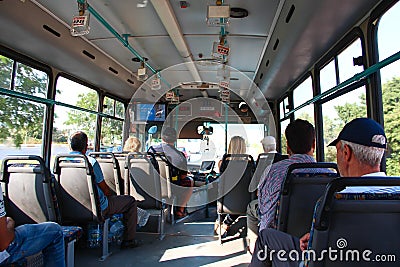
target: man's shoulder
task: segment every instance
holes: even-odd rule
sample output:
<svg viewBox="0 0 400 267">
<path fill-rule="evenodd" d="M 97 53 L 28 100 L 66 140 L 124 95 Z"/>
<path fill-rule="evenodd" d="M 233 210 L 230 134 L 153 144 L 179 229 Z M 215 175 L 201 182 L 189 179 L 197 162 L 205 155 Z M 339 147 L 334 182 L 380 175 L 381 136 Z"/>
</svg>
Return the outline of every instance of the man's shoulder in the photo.
<svg viewBox="0 0 400 267">
<path fill-rule="evenodd" d="M 274 162 L 271 166 L 271 171 L 274 171 L 283 169 L 287 169 L 290 164 L 294 163 L 295 162 L 290 159 L 290 158 L 288 159 L 284 159 L 275 163 Z"/>
</svg>

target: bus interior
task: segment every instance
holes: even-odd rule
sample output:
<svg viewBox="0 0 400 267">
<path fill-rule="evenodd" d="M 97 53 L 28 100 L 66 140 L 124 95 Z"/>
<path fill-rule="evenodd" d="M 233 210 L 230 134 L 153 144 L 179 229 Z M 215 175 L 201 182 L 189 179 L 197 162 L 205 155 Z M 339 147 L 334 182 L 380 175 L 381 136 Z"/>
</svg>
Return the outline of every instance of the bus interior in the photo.
<svg viewBox="0 0 400 267">
<path fill-rule="evenodd" d="M 316 129 L 316 148 L 314 156 L 318 162 L 336 162 L 335 149 L 327 146 L 337 135 L 344 124 L 356 117 L 370 117 L 385 127 L 389 144 L 382 167 L 390 176 L 400 176 L 400 133 L 396 127 L 400 120 L 400 39 L 397 28 L 400 23 L 400 3 L 395 0 L 251 0 L 247 1 L 229 0 L 121 0 L 117 1 L 101 0 L 1 0 L 0 8 L 0 160 L 10 155 L 39 155 L 52 172 L 56 155 L 69 152 L 68 137 L 77 130 L 84 130 L 89 137 L 88 152 L 122 153 L 125 140 L 132 135 L 141 141 L 140 151 L 145 152 L 161 142 L 161 133 L 164 127 L 174 127 L 179 135 L 175 146 L 186 156 L 189 171 L 203 183 L 205 176 L 219 174 L 219 162 L 227 152 L 230 138 L 241 135 L 246 141 L 246 151 L 255 161 L 263 151 L 261 140 L 266 136 L 275 136 L 277 152 L 288 154 L 284 132 L 290 121 L 300 118 L 310 121 Z M 188 209 L 189 216 L 166 224 L 165 238 L 160 240 L 155 224 L 137 233 L 145 244 L 132 250 L 122 250 L 110 244 L 112 255 L 103 261 L 98 261 L 101 249 L 88 249 L 83 241 L 75 246 L 75 261 L 76 266 L 206 266 L 248 266 L 252 256 L 247 250 L 245 218 L 238 220 L 236 232 L 223 243 L 214 230 L 214 223 L 217 218 L 215 200 L 207 198 L 207 190 L 193 193 Z"/>
</svg>

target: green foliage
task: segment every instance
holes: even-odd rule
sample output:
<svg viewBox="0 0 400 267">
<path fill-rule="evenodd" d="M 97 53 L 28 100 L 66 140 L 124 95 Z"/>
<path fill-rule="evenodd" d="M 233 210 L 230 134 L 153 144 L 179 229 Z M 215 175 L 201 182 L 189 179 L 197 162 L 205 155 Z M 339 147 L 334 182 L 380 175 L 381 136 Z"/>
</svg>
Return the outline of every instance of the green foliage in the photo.
<svg viewBox="0 0 400 267">
<path fill-rule="evenodd" d="M 345 103 L 344 105 L 336 106 L 334 107 L 337 112 L 339 121 L 338 121 L 341 127 L 339 128 L 341 128 L 347 123 L 356 118 L 362 117 L 366 117 L 367 116 L 366 109 L 366 101 L 365 94 L 360 95 L 360 100 L 359 102 L 349 103 Z"/>
<path fill-rule="evenodd" d="M 335 147 L 329 147 L 327 146 L 330 142 L 336 138 L 341 129 L 341 127 L 339 123 L 335 123 L 335 121 L 327 116 L 323 116 L 324 124 L 324 143 L 325 161 L 328 162 L 336 162 L 336 151 Z"/>
<path fill-rule="evenodd" d="M 44 113 L 44 105 L 37 104 L 26 100 L 1 95 L 0 98 L 0 140 L 4 141 L 8 139 L 12 140 L 15 146 L 20 147 L 24 140 L 33 139 L 41 139 L 42 133 Z M 17 77 L 15 83 L 15 90 L 29 95 L 42 96 L 46 96 L 47 80 L 47 76 L 40 72 L 32 68 L 22 64 L 18 64 Z M 3 56 L 0 56 L 0 86 L 6 89 L 11 88 L 11 76 L 13 64 L 12 60 Z"/>
<path fill-rule="evenodd" d="M 111 145 L 115 146 L 117 144 L 122 144 L 122 140 L 123 122 L 121 121 L 115 120 L 113 119 L 103 118 L 102 123 L 102 134 L 101 143 L 105 145 Z"/>
<path fill-rule="evenodd" d="M 68 111 L 67 118 L 66 122 L 65 120 L 65 125 L 73 126 L 71 127 L 76 130 L 81 130 L 85 132 L 90 140 L 93 140 L 95 135 L 96 115 L 91 113 L 81 111 L 73 109 Z M 97 110 L 98 97 L 97 93 L 93 91 L 89 93 L 83 94 L 83 93 L 78 95 L 78 99 L 76 105 L 77 106 L 90 110 Z"/>
<path fill-rule="evenodd" d="M 68 118 L 65 124 L 71 126 L 75 129 L 81 130 L 87 133 L 89 139 L 93 140 L 95 135 L 95 131 L 96 115 L 89 113 L 76 110 L 69 110 L 68 113 Z M 122 141 L 123 122 L 107 118 L 102 118 L 102 126 L 101 141 L 102 145 L 113 145 L 116 143 L 121 143 Z M 85 94 L 79 94 L 76 106 L 91 110 L 97 110 L 98 100 L 97 93 L 93 91 Z M 104 104 L 108 107 L 106 107 L 105 112 L 110 115 L 113 115 L 114 105 L 114 100 L 107 98 Z M 117 111 L 119 111 L 117 106 Z"/>
<path fill-rule="evenodd" d="M 383 85 L 382 89 L 383 99 L 384 121 L 385 132 L 388 139 L 388 148 L 387 169 L 387 174 L 400 176 L 400 129 L 399 125 L 400 119 L 400 77 L 395 77 Z"/>
</svg>

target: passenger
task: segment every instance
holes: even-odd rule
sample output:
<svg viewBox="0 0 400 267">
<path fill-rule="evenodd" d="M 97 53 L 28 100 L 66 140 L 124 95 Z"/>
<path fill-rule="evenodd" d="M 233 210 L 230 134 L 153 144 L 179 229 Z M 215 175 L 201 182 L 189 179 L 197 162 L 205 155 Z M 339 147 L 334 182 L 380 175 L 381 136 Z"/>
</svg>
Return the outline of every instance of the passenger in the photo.
<svg viewBox="0 0 400 267">
<path fill-rule="evenodd" d="M 254 248 L 254 246 L 258 233 L 258 226 L 260 222 L 258 204 L 258 198 L 253 200 L 248 204 L 246 213 L 247 225 L 247 236 L 250 243 L 248 247 L 249 251 L 252 252 Z M 275 163 L 284 159 L 288 159 L 286 157 L 276 151 L 276 142 L 275 137 L 271 136 L 266 136 L 260 141 L 263 147 L 264 153 L 274 154 L 274 157 L 271 163 Z M 259 181 L 256 176 L 252 181 L 255 180 L 254 185 L 251 187 L 255 188 Z M 270 165 L 266 167 L 270 167 Z"/>
<path fill-rule="evenodd" d="M 123 151 L 128 152 L 139 152 L 139 151 L 141 147 L 141 143 L 139 139 L 135 137 L 129 137 L 125 142 L 123 149 Z M 137 222 L 139 227 L 143 227 L 147 222 L 149 218 L 150 214 L 149 212 L 138 207 L 137 208 Z"/>
<path fill-rule="evenodd" d="M 271 153 L 275 154 L 274 157 L 273 163 L 277 162 L 284 159 L 287 159 L 287 157 L 276 151 L 276 142 L 275 137 L 271 136 L 265 136 L 261 141 L 263 147 L 264 153 Z"/>
<path fill-rule="evenodd" d="M 239 136 L 233 136 L 230 141 L 228 148 L 227 154 L 245 154 L 246 152 L 246 143 L 243 137 Z M 226 214 L 222 224 L 222 226 L 218 220 L 215 222 L 214 229 L 215 233 L 219 234 L 219 227 L 221 227 L 221 234 L 222 236 L 226 236 L 230 227 L 233 223 L 239 216 L 237 215 L 232 215 Z M 223 169 L 227 167 L 226 166 L 222 166 L 223 161 L 221 159 L 218 163 L 218 167 L 220 170 L 220 174 L 221 172 L 221 166 Z"/>
<path fill-rule="evenodd" d="M 357 118 L 346 124 L 335 140 L 328 145 L 331 146 L 336 146 L 337 154 L 337 162 L 340 174 L 345 177 L 378 176 L 386 176 L 385 173 L 380 171 L 380 163 L 387 145 L 387 140 L 383 128 L 376 122 L 371 119 L 363 118 Z M 268 257 L 263 261 L 258 258 L 259 251 L 266 247 L 272 250 L 278 251 L 283 248 L 285 251 L 296 250 L 300 253 L 307 248 L 310 237 L 309 232 L 300 238 L 272 229 L 264 229 L 259 233 L 252 259 L 249 266 L 253 267 L 258 266 L 270 266 L 271 262 Z M 396 188 L 368 187 L 350 187 L 341 191 L 341 193 L 356 192 L 394 192 Z M 299 266 L 299 262 L 288 261 L 282 262 L 275 257 L 272 258 L 273 266 Z"/>
<path fill-rule="evenodd" d="M 175 143 L 177 140 L 177 134 L 175 129 L 171 127 L 163 127 L 161 134 L 162 143 L 158 145 L 151 147 L 150 150 L 152 149 L 157 152 L 161 152 L 165 154 L 173 166 L 179 169 L 179 174 L 178 181 L 173 182 L 182 187 L 187 187 L 188 189 L 183 191 L 178 196 L 178 201 L 177 208 L 175 214 L 176 218 L 182 218 L 187 215 L 185 209 L 186 205 L 190 198 L 192 194 L 192 189 L 194 182 L 192 178 L 187 176 L 187 162 L 186 158 L 183 153 L 175 148 Z"/>
<path fill-rule="evenodd" d="M 139 152 L 141 147 L 141 143 L 139 139 L 135 137 L 129 137 L 125 142 L 123 149 L 123 151 L 132 152 Z"/>
<path fill-rule="evenodd" d="M 103 174 L 99 164 L 93 157 L 87 157 L 93 168 L 93 169 L 97 185 L 98 192 L 102 213 L 105 218 L 111 217 L 113 215 L 123 213 L 123 220 L 125 225 L 125 229 L 123 240 L 121 244 L 121 248 L 134 248 L 141 244 L 141 241 L 135 239 L 137 220 L 137 206 L 136 201 L 132 196 L 124 195 L 112 195 L 112 192 L 105 182 Z M 81 131 L 73 133 L 70 139 L 70 144 L 72 151 L 70 154 L 81 154 L 85 155 L 88 147 L 88 139 L 86 134 Z"/>
<path fill-rule="evenodd" d="M 27 224 L 19 226 L 15 228 L 15 222 L 11 217 L 6 217 L 2 190 L 0 186 L 0 265 L 6 264 L 10 264 L 28 256 L 34 255 L 42 251 L 44 259 L 44 265 L 47 266 L 56 267 L 65 266 L 64 243 L 63 233 L 60 226 L 56 223 L 52 222 L 48 222 L 36 224 Z"/>
<path fill-rule="evenodd" d="M 268 168 L 265 170 L 262 176 L 258 187 L 260 219 L 259 231 L 260 231 L 266 228 L 277 228 L 275 217 L 277 207 L 277 203 L 279 199 L 281 187 L 283 183 L 289 166 L 294 163 L 306 163 L 317 162 L 313 157 L 315 146 L 315 131 L 313 126 L 307 121 L 301 119 L 297 119 L 288 125 L 285 131 L 285 135 L 287 140 L 287 150 L 289 155 L 289 159 L 286 159 L 273 164 L 270 169 Z M 311 169 L 310 171 L 317 173 L 320 172 L 327 172 L 327 169 Z M 302 172 L 301 168 L 300 170 L 296 170 L 296 172 Z"/>
</svg>

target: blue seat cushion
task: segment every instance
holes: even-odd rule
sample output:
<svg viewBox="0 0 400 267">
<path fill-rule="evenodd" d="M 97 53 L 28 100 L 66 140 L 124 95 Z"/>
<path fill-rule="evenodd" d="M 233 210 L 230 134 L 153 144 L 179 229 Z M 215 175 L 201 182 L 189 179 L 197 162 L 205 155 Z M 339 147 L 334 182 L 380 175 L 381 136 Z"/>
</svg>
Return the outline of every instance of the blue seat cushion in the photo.
<svg viewBox="0 0 400 267">
<path fill-rule="evenodd" d="M 63 233 L 65 244 L 69 243 L 71 241 L 79 239 L 82 236 L 83 230 L 81 227 L 77 226 L 61 226 Z"/>
</svg>

